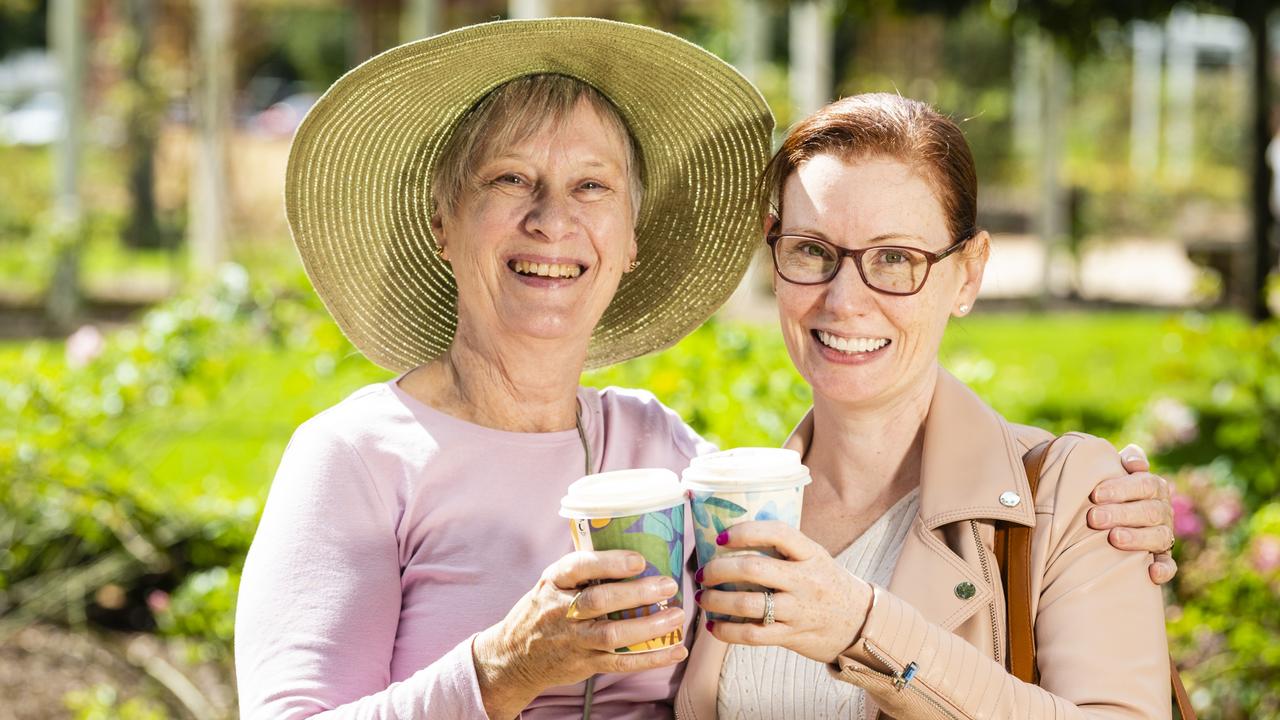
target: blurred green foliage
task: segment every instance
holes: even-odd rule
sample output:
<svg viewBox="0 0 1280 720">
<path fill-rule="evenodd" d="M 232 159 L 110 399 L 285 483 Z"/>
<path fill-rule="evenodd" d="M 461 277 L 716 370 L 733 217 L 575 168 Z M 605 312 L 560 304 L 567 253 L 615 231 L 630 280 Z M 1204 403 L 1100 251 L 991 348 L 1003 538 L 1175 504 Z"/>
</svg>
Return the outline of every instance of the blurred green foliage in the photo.
<svg viewBox="0 0 1280 720">
<path fill-rule="evenodd" d="M 92 687 L 70 693 L 63 701 L 75 720 L 167 720 L 170 716 L 166 708 L 156 702 L 140 697 L 121 699 L 119 690 L 107 683 L 101 683 Z"/>
</svg>

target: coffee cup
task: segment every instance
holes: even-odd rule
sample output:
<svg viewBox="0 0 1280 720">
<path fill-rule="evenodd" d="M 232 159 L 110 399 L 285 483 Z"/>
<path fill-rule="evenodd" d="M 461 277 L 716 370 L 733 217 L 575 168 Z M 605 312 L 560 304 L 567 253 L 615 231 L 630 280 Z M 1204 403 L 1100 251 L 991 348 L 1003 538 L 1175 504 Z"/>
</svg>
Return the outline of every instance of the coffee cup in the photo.
<svg viewBox="0 0 1280 720">
<path fill-rule="evenodd" d="M 570 520 L 576 550 L 631 550 L 645 558 L 645 569 L 633 577 L 662 576 L 672 577 L 679 589 L 674 597 L 656 604 L 608 614 L 609 619 L 617 620 L 648 616 L 670 607 L 683 607 L 685 493 L 675 473 L 659 467 L 606 472 L 586 476 L 571 484 L 561 503 L 560 515 Z M 678 628 L 666 635 L 633 645 L 615 649 L 616 653 L 650 652 L 683 643 L 683 628 Z"/>
<path fill-rule="evenodd" d="M 698 564 L 703 567 L 714 558 L 745 554 L 777 555 L 771 548 L 730 550 L 716 544 L 716 536 L 740 522 L 771 520 L 784 522 L 795 528 L 799 528 L 804 486 L 811 482 L 809 471 L 802 463 L 799 452 L 787 449 L 744 447 L 696 457 L 683 473 L 682 484 L 688 493 L 692 515 Z M 714 589 L 734 591 L 762 591 L 767 588 L 747 583 L 723 583 Z M 739 621 L 743 619 L 708 613 L 710 619 Z"/>
</svg>

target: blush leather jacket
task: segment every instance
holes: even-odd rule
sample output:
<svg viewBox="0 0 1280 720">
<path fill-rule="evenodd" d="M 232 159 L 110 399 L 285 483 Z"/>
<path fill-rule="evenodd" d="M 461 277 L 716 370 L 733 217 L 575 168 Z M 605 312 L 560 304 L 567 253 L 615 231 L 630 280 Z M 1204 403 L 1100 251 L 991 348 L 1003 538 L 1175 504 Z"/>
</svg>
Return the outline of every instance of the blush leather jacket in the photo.
<svg viewBox="0 0 1280 720">
<path fill-rule="evenodd" d="M 1148 579 L 1148 553 L 1119 551 L 1109 544 L 1106 533 L 1088 528 L 1089 495 L 1100 480 L 1125 474 L 1116 452 L 1105 440 L 1073 432 L 1054 442 L 1033 500 L 1022 462 L 1023 453 L 1052 435 L 1040 429 L 1011 424 L 941 368 L 925 425 L 919 507 L 888 588 L 874 587 L 874 600 L 858 639 L 829 666 L 833 674 L 866 690 L 868 718 L 1016 718 L 1033 720 L 1067 718 L 1170 718 L 1171 714 L 1168 656 L 1161 590 Z M 1040 685 L 1025 684 L 1004 670 L 1007 647 L 1005 601 L 993 548 L 996 520 L 1032 526 L 1031 594 Z M 727 645 L 700 631 L 676 699 L 677 718 L 707 720 L 716 716 L 716 692 Z M 786 446 L 804 453 L 813 432 L 812 412 L 796 428 Z M 914 662 L 915 671 L 907 682 L 903 671 Z"/>
</svg>

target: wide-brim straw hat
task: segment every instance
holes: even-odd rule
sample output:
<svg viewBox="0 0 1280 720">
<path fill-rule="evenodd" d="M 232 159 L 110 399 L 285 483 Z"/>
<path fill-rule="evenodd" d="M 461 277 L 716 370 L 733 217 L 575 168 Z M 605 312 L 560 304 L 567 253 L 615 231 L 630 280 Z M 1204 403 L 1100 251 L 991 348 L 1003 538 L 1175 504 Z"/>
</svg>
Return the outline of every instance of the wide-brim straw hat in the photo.
<svg viewBox="0 0 1280 720">
<path fill-rule="evenodd" d="M 397 47 L 368 60 L 339 79 L 312 107 L 297 131 L 289 156 L 285 201 L 290 230 L 310 280 L 344 334 L 371 362 L 399 373 L 437 358 L 450 345 L 456 325 L 456 286 L 449 266 L 438 258 L 430 226 L 432 176 L 440 153 L 462 117 L 490 91 L 517 77 L 546 73 L 570 76 L 593 86 L 615 104 L 640 147 L 645 194 L 636 227 L 639 267 L 626 275 L 592 335 L 586 366 L 604 366 L 670 346 L 704 322 L 738 287 L 760 235 L 759 177 L 768 158 L 773 118 L 759 91 L 722 59 L 676 36 L 644 27 L 599 19 L 559 18 L 494 22 L 475 25 Z"/>
</svg>

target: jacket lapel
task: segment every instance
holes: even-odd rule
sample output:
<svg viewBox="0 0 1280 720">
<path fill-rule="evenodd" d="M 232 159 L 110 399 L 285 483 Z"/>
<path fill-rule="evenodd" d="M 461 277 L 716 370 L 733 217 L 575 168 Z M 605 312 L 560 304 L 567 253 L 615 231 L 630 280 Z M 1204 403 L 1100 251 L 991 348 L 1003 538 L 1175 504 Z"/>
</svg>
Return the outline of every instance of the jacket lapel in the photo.
<svg viewBox="0 0 1280 720">
<path fill-rule="evenodd" d="M 990 557 L 979 558 L 969 520 L 987 521 L 1002 520 L 1028 526 L 1035 525 L 1034 509 L 1017 444 L 1007 423 L 957 379 L 939 367 L 934 393 L 926 420 L 921 471 L 920 510 L 904 543 L 888 590 L 917 608 L 930 622 L 952 631 L 992 601 L 994 579 L 988 579 L 988 574 L 998 572 Z M 803 453 L 814 433 L 811 410 L 784 445 Z M 985 574 L 982 565 L 983 558 L 990 563 Z M 1012 495 L 1018 499 L 1011 507 Z"/>
</svg>

